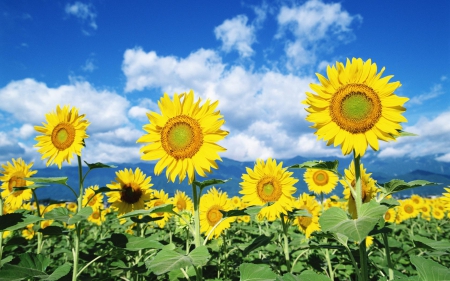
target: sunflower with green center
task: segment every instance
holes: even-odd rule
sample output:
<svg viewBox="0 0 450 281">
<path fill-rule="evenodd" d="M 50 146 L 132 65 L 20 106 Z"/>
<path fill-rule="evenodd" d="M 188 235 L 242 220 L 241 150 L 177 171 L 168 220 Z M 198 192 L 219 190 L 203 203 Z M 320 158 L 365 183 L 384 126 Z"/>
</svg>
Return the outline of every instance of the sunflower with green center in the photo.
<svg viewBox="0 0 450 281">
<path fill-rule="evenodd" d="M 116 211 L 121 215 L 135 210 L 144 209 L 145 207 L 145 202 L 150 200 L 152 191 L 150 188 L 154 184 L 150 183 L 152 177 L 148 177 L 137 167 L 134 173 L 131 168 L 122 170 L 116 172 L 116 182 L 112 181 L 112 183 L 107 185 L 112 191 L 105 194 L 108 196 L 108 202 L 111 203 L 111 208 Z"/>
<path fill-rule="evenodd" d="M 293 221 L 293 225 L 297 225 L 300 231 L 305 234 L 306 238 L 310 238 L 311 234 L 316 231 L 320 231 L 319 218 L 321 207 L 315 198 L 315 197 L 310 195 L 304 192 L 298 199 L 294 201 L 294 208 L 300 210 L 307 210 L 311 216 L 296 216 Z"/>
<path fill-rule="evenodd" d="M 283 162 L 281 162 L 277 165 L 277 161 L 270 158 L 265 162 L 260 159 L 257 160 L 253 170 L 247 167 L 246 169 L 247 173 L 242 176 L 243 182 L 240 183 L 242 196 L 241 200 L 250 206 L 255 205 L 262 206 L 267 204 L 260 212 L 268 221 L 273 221 L 277 218 L 279 218 L 281 213 L 287 214 L 287 211 L 292 211 L 293 201 L 293 195 L 296 191 L 294 184 L 299 181 L 291 176 L 293 172 L 288 172 L 287 169 L 282 167 Z"/>
<path fill-rule="evenodd" d="M 16 187 L 23 187 L 32 185 L 34 183 L 30 181 L 24 179 L 28 178 L 37 173 L 37 171 L 30 170 L 33 165 L 33 162 L 26 164 L 23 159 L 19 158 L 17 160 L 13 158 L 11 164 L 8 160 L 7 164 L 1 164 L 3 170 L 0 171 L 1 176 L 0 177 L 0 181 L 2 181 L 1 187 L 3 190 L 1 193 L 1 197 L 5 199 L 5 204 L 10 206 L 9 207 L 13 210 L 20 208 L 25 201 L 31 200 L 32 196 L 32 190 L 30 189 L 15 191 L 12 190 Z"/>
<path fill-rule="evenodd" d="M 38 152 L 42 154 L 42 159 L 48 158 L 46 165 L 57 164 L 60 169 L 63 161 L 67 161 L 70 164 L 74 154 L 81 156 L 81 150 L 84 145 L 84 139 L 88 137 L 86 130 L 90 123 L 86 120 L 83 119 L 86 115 L 78 115 L 78 109 L 74 107 L 70 109 L 68 105 L 64 106 L 62 110 L 58 104 L 55 112 L 53 112 L 46 114 L 46 121 L 49 123 L 41 123 L 45 126 L 34 126 L 35 130 L 43 134 L 34 139 L 39 142 L 34 147 L 40 147 Z"/>
<path fill-rule="evenodd" d="M 235 221 L 235 217 L 226 218 L 221 222 L 219 221 L 223 218 L 223 214 L 219 211 L 228 211 L 233 209 L 231 201 L 228 197 L 228 195 L 226 192 L 218 191 L 214 186 L 209 191 L 200 198 L 200 232 L 208 235 L 215 225 L 216 227 L 210 237 L 218 238 L 222 232 L 226 229 L 230 228 L 230 223 Z"/>
<path fill-rule="evenodd" d="M 194 94 L 192 90 L 188 93 L 184 93 L 180 95 L 174 94 L 172 101 L 166 92 L 158 103 L 162 115 L 155 112 L 146 113 L 150 122 L 142 127 L 147 133 L 137 140 L 138 143 L 148 143 L 141 148 L 142 159 L 150 161 L 159 159 L 154 169 L 155 174 L 158 175 L 166 168 L 166 175 L 173 183 L 178 175 L 180 182 L 184 180 L 187 174 L 190 185 L 194 179 L 195 172 L 202 177 L 206 176 L 205 172 L 211 172 L 211 167 L 217 169 L 218 167 L 215 161 L 221 159 L 218 153 L 227 150 L 215 143 L 224 138 L 229 133 L 219 128 L 225 123 L 219 111 L 214 111 L 218 105 L 218 101 L 211 103 L 209 99 L 202 105 L 200 105 L 201 100 L 194 101 Z"/>
<path fill-rule="evenodd" d="M 317 73 L 320 84 L 309 85 L 316 94 L 306 92 L 307 99 L 302 102 L 308 106 L 306 120 L 313 123 L 312 128 L 317 129 L 315 133 L 319 139 L 324 139 L 328 145 L 341 146 L 342 153 L 346 155 L 355 150 L 355 156 L 363 156 L 369 144 L 376 152 L 379 148 L 378 140 L 387 141 L 392 141 L 399 135 L 402 128 L 400 122 L 407 122 L 406 118 L 401 115 L 406 109 L 402 105 L 410 99 L 394 95 L 394 91 L 401 86 L 400 82 L 388 83 L 393 76 L 381 77 L 385 69 L 384 67 L 377 75 L 377 65 L 370 60 L 364 61 L 360 58 L 347 59 L 346 65 L 337 61 L 336 66 L 327 66 L 327 73 L 328 79 Z"/>
<path fill-rule="evenodd" d="M 176 190 L 175 194 L 172 200 L 175 208 L 173 209 L 178 213 L 179 213 L 186 210 L 187 211 L 194 212 L 193 203 L 190 197 L 186 195 L 186 193 L 184 191 Z"/>
<path fill-rule="evenodd" d="M 160 191 L 154 190 L 152 196 L 151 200 L 147 204 L 147 208 L 152 208 L 167 204 L 172 204 L 172 198 L 169 198 L 169 196 L 162 188 Z M 153 213 L 152 212 L 151 217 L 156 218 L 161 218 L 161 219 L 154 221 L 160 228 L 164 228 L 164 227 L 169 220 L 172 215 L 171 213 L 165 212 L 159 212 L 157 213 Z"/>
<path fill-rule="evenodd" d="M 348 202 L 348 211 L 352 216 L 355 220 L 357 218 L 356 203 L 351 191 L 350 192 L 350 188 L 356 192 L 356 187 L 355 165 L 353 160 L 350 165 L 349 169 L 345 169 L 345 179 L 340 180 L 340 183 L 343 185 L 344 189 L 343 193 L 344 197 Z M 375 197 L 377 192 L 379 191 L 375 184 L 377 182 L 371 178 L 371 173 L 367 173 L 362 164 L 360 164 L 361 180 L 361 189 L 362 203 L 367 203 L 371 201 Z M 348 183 L 352 186 L 348 186 L 347 182 Z"/>
<path fill-rule="evenodd" d="M 304 179 L 307 184 L 309 191 L 314 193 L 318 195 L 323 194 L 329 194 L 336 186 L 338 182 L 338 176 L 334 173 L 326 170 L 316 169 L 306 169 L 304 175 Z"/>
</svg>

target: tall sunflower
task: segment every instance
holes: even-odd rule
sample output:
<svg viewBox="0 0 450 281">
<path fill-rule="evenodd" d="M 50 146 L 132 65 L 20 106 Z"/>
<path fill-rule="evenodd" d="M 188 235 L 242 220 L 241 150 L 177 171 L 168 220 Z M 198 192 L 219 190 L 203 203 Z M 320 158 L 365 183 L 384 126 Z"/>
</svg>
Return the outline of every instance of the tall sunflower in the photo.
<svg viewBox="0 0 450 281">
<path fill-rule="evenodd" d="M 270 221 L 272 221 L 279 217 L 281 213 L 285 214 L 292 209 L 293 201 L 292 195 L 297 191 L 293 185 L 299 181 L 291 176 L 293 173 L 282 167 L 283 162 L 281 162 L 277 165 L 277 161 L 270 158 L 265 162 L 258 158 L 253 170 L 247 167 L 246 169 L 247 173 L 242 176 L 243 182 L 240 183 L 241 187 L 242 201 L 250 205 L 257 205 L 261 206 L 267 204 L 269 205 L 261 209 L 260 213 Z"/>
<path fill-rule="evenodd" d="M 13 158 L 11 164 L 8 160 L 7 164 L 1 164 L 3 170 L 0 171 L 1 176 L 0 177 L 0 181 L 2 181 L 1 187 L 3 190 L 0 197 L 5 198 L 5 204 L 9 206 L 10 209 L 15 210 L 21 207 L 25 201 L 29 201 L 32 197 L 32 190 L 29 189 L 12 192 L 15 187 L 21 187 L 30 186 L 34 182 L 25 180 L 25 179 L 37 173 L 37 171 L 31 169 L 33 162 L 26 164 L 22 158 L 18 158 L 17 160 Z"/>
<path fill-rule="evenodd" d="M 215 225 L 223 218 L 223 214 L 219 211 L 228 211 L 233 209 L 231 201 L 228 197 L 228 194 L 225 192 L 219 191 L 213 186 L 210 190 L 200 198 L 200 231 L 206 235 L 210 232 Z M 235 217 L 231 217 L 224 220 L 214 229 L 213 233 L 210 237 L 218 238 L 224 230 L 229 228 L 231 222 L 235 221 Z"/>
<path fill-rule="evenodd" d="M 336 186 L 338 181 L 338 176 L 334 173 L 326 170 L 316 169 L 306 169 L 304 175 L 304 179 L 308 186 L 309 191 L 319 195 L 320 193 L 326 194 L 330 193 Z"/>
<path fill-rule="evenodd" d="M 105 193 L 108 197 L 108 201 L 111 205 L 111 209 L 118 211 L 119 215 L 130 212 L 134 210 L 144 209 L 146 201 L 150 200 L 152 190 L 149 188 L 154 185 L 150 183 L 152 177 L 148 177 L 137 167 L 134 173 L 131 168 L 122 170 L 116 172 L 116 181 L 106 185 L 113 191 Z"/>
<path fill-rule="evenodd" d="M 355 150 L 356 156 L 363 156 L 369 144 L 373 150 L 379 150 L 378 140 L 387 141 L 395 140 L 402 128 L 400 122 L 407 122 L 406 118 L 401 115 L 406 109 L 402 105 L 410 99 L 394 95 L 394 91 L 401 86 L 400 82 L 387 83 L 393 76 L 382 77 L 385 67 L 377 74 L 377 65 L 370 60 L 364 61 L 360 58 L 347 59 L 346 65 L 337 61 L 336 66 L 327 66 L 327 73 L 328 79 L 317 73 L 320 84 L 309 85 L 316 94 L 306 92 L 307 99 L 301 102 L 309 106 L 305 109 L 309 112 L 306 120 L 315 124 L 311 127 L 316 129 L 315 133 L 319 139 L 324 139 L 328 145 L 341 146 L 342 152 L 345 156 Z"/>
<path fill-rule="evenodd" d="M 346 200 L 348 200 L 348 211 L 352 216 L 355 220 L 357 218 L 356 203 L 354 198 L 350 190 L 350 188 L 354 190 L 356 185 L 355 166 L 353 160 L 350 165 L 349 169 L 345 169 L 345 179 L 340 180 L 340 183 L 343 185 L 344 189 L 343 193 Z M 362 195 L 362 203 L 366 203 L 371 201 L 375 196 L 378 191 L 378 189 L 375 184 L 377 182 L 371 178 L 371 173 L 367 173 L 362 164 L 360 164 L 361 177 Z M 347 182 L 351 185 L 352 186 L 348 186 Z"/>
<path fill-rule="evenodd" d="M 70 165 L 70 163 L 74 153 L 81 157 L 81 150 L 84 145 L 84 139 L 88 137 L 86 130 L 90 123 L 86 120 L 83 119 L 85 115 L 78 115 L 78 109 L 74 107 L 70 109 L 68 105 L 64 106 L 62 110 L 58 104 L 55 112 L 51 112 L 46 115 L 47 124 L 41 123 L 45 126 L 34 126 L 35 130 L 43 134 L 36 137 L 35 140 L 39 142 L 34 147 L 40 147 L 38 152 L 42 154 L 42 159 L 47 158 L 47 166 L 54 163 L 58 165 L 60 169 L 63 161 L 67 161 Z"/>
<path fill-rule="evenodd" d="M 157 176 L 166 168 L 166 175 L 173 183 L 178 175 L 180 182 L 184 180 L 187 173 L 190 184 L 194 180 L 194 172 L 203 177 L 206 176 L 205 172 L 211 172 L 211 167 L 217 169 L 218 167 L 215 161 L 221 159 L 218 153 L 227 150 L 215 143 L 224 138 L 229 132 L 219 129 L 225 122 L 222 118 L 219 111 L 215 111 L 218 101 L 211 104 L 209 98 L 204 104 L 200 106 L 200 98 L 194 103 L 194 92 L 179 94 L 174 94 L 172 101 L 166 92 L 158 103 L 162 115 L 155 112 L 146 113 L 150 122 L 142 127 L 147 133 L 137 140 L 138 143 L 148 143 L 141 148 L 142 160 L 159 160 L 155 166 L 154 171 Z"/>
</svg>

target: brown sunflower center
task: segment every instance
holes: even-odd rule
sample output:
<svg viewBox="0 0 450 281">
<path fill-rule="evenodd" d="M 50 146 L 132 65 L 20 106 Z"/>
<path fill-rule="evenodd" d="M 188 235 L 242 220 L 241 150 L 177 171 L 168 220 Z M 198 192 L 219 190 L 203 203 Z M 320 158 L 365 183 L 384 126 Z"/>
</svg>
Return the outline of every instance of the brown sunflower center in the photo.
<svg viewBox="0 0 450 281">
<path fill-rule="evenodd" d="M 329 176 L 328 175 L 325 171 L 321 170 L 318 170 L 314 172 L 313 176 L 313 180 L 315 184 L 319 186 L 323 186 L 327 184 L 329 180 Z"/>
<path fill-rule="evenodd" d="M 66 123 L 60 123 L 53 129 L 51 139 L 53 144 L 57 149 L 61 151 L 66 149 L 70 147 L 73 143 L 75 139 L 75 129 L 72 124 Z"/>
<path fill-rule="evenodd" d="M 385 220 L 388 221 L 391 219 L 391 213 L 390 212 L 386 212 L 384 216 Z"/>
<path fill-rule="evenodd" d="M 186 115 L 179 115 L 169 119 L 161 131 L 161 141 L 163 149 L 171 156 L 178 160 L 180 159 L 191 158 L 199 151 L 203 143 L 203 133 L 198 121 Z"/>
<path fill-rule="evenodd" d="M 163 200 L 158 200 L 154 203 L 154 207 L 156 207 L 164 204 Z M 156 214 L 159 216 L 164 216 L 164 212 L 157 212 Z"/>
<path fill-rule="evenodd" d="M 406 204 L 403 209 L 404 209 L 405 212 L 409 214 L 415 213 L 414 212 L 415 209 L 414 206 L 410 205 L 411 204 Z"/>
<path fill-rule="evenodd" d="M 121 197 L 121 201 L 125 202 L 129 204 L 133 204 L 137 202 L 138 202 L 142 195 L 142 191 L 139 186 L 135 183 L 130 183 L 122 186 Z"/>
<path fill-rule="evenodd" d="M 10 192 L 13 192 L 13 188 L 18 187 L 24 187 L 26 186 L 26 182 L 24 179 L 25 175 L 23 173 L 19 172 L 19 173 L 14 174 L 10 179 L 8 183 L 8 188 Z M 22 194 L 22 191 L 18 191 L 18 193 Z"/>
<path fill-rule="evenodd" d="M 212 226 L 216 225 L 216 223 L 222 219 L 223 215 L 220 211 L 220 209 L 218 206 L 214 206 L 210 208 L 207 213 L 207 219 L 210 226 Z"/>
<path fill-rule="evenodd" d="M 340 88 L 332 97 L 330 109 L 330 114 L 333 121 L 341 128 L 353 134 L 363 133 L 371 129 L 377 123 L 381 116 L 382 111 L 382 107 L 380 99 L 377 93 L 369 86 L 362 84 L 349 84 Z"/>
<path fill-rule="evenodd" d="M 186 201 L 184 199 L 180 198 L 176 203 L 176 205 L 177 209 L 181 211 L 181 210 L 185 210 L 186 208 Z"/>
<path fill-rule="evenodd" d="M 92 218 L 96 220 L 100 218 L 100 212 L 98 211 L 94 211 L 96 212 L 93 212 L 91 216 L 92 216 Z"/>
<path fill-rule="evenodd" d="M 304 231 L 305 230 L 306 230 L 308 226 L 312 223 L 312 219 L 311 217 L 301 216 L 299 217 L 297 217 L 298 223 Z"/>
<path fill-rule="evenodd" d="M 282 189 L 280 184 L 278 180 L 275 178 L 271 176 L 265 176 L 258 181 L 257 186 L 257 192 L 261 200 L 267 203 L 268 202 L 276 202 L 281 197 L 282 193 Z"/>
</svg>

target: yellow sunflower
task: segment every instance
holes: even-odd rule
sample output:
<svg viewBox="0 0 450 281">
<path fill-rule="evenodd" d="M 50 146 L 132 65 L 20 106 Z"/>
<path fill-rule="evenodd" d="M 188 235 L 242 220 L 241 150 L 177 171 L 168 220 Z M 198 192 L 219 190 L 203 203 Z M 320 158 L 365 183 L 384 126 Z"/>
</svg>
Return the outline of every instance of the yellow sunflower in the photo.
<svg viewBox="0 0 450 281">
<path fill-rule="evenodd" d="M 81 157 L 81 150 L 84 145 L 84 139 L 88 137 L 86 130 L 90 123 L 86 120 L 83 119 L 85 115 L 78 115 L 78 109 L 74 107 L 71 110 L 68 105 L 67 105 L 62 108 L 58 105 L 55 112 L 53 112 L 46 114 L 46 119 L 49 124 L 41 123 L 45 126 L 34 126 L 35 130 L 43 134 L 34 139 L 39 142 L 34 146 L 41 148 L 37 151 L 43 155 L 41 159 L 48 158 L 47 166 L 54 163 L 58 165 L 60 169 L 63 161 L 67 161 L 70 165 L 70 163 L 74 153 Z"/>
<path fill-rule="evenodd" d="M 95 194 L 95 193 L 99 188 L 98 184 L 93 186 L 91 186 L 86 189 L 85 190 L 82 201 L 82 207 L 89 206 L 95 211 L 101 209 L 103 209 L 103 193 L 99 193 Z"/>
<path fill-rule="evenodd" d="M 446 207 L 446 211 L 448 211 L 450 215 L 450 187 L 448 187 L 443 189 L 447 192 L 443 192 L 443 196 L 441 198 L 442 202 L 444 203 Z"/>
<path fill-rule="evenodd" d="M 321 207 L 314 197 L 305 193 L 303 193 L 298 199 L 294 201 L 294 208 L 301 210 L 307 210 L 312 217 L 304 216 L 296 216 L 293 222 L 293 225 L 297 225 L 300 231 L 305 234 L 306 238 L 310 238 L 311 234 L 316 231 L 320 231 L 319 218 Z"/>
<path fill-rule="evenodd" d="M 277 165 L 276 161 L 269 158 L 266 163 L 262 160 L 258 158 L 253 170 L 247 167 L 246 169 L 247 173 L 242 176 L 243 182 L 240 183 L 241 187 L 240 195 L 241 193 L 243 195 L 241 200 L 250 206 L 255 205 L 261 206 L 267 204 L 269 205 L 261 209 L 260 213 L 270 221 L 272 221 L 280 217 L 281 213 L 285 214 L 292 209 L 293 203 L 293 199 L 292 195 L 297 191 L 293 185 L 299 181 L 291 176 L 293 172 L 288 172 L 287 169 L 282 167 L 283 162 L 281 162 Z"/>
<path fill-rule="evenodd" d="M 325 194 L 329 194 L 336 186 L 338 181 L 338 176 L 334 173 L 326 170 L 316 169 L 306 169 L 304 175 L 304 179 L 307 184 L 309 191 L 319 195 L 321 193 Z"/>
<path fill-rule="evenodd" d="M 350 187 L 354 190 L 356 185 L 355 166 L 353 160 L 350 165 L 349 169 L 345 169 L 345 179 L 340 180 L 340 183 L 343 185 L 344 189 L 343 193 L 344 197 L 348 202 L 348 211 L 352 216 L 355 220 L 357 218 L 356 205 L 355 200 L 350 190 Z M 362 164 L 360 164 L 361 181 L 362 191 L 362 203 L 367 203 L 371 201 L 375 196 L 378 191 L 378 189 L 375 184 L 377 182 L 371 178 L 371 173 L 367 173 Z M 347 182 L 350 183 L 351 187 L 349 185 L 348 187 Z"/>
<path fill-rule="evenodd" d="M 25 239 L 30 240 L 34 237 L 35 232 L 33 228 L 34 225 L 32 224 L 28 224 L 26 228 L 22 230 L 22 235 Z"/>
<path fill-rule="evenodd" d="M 397 213 L 395 209 L 393 208 L 391 208 L 387 210 L 384 216 L 384 220 L 387 222 L 394 223 L 396 221 Z"/>
<path fill-rule="evenodd" d="M 191 90 L 188 94 L 184 93 L 180 95 L 174 93 L 173 102 L 166 92 L 158 103 L 161 113 L 151 112 L 147 114 L 150 123 L 143 126 L 143 128 L 147 133 L 137 140 L 138 143 L 149 143 L 141 148 L 142 160 L 159 160 L 155 166 L 154 171 L 157 176 L 166 168 L 166 175 L 173 183 L 178 175 L 180 182 L 184 180 L 187 173 L 190 184 L 194 180 L 194 172 L 203 177 L 206 176 L 205 172 L 211 172 L 211 167 L 217 169 L 218 167 L 215 161 L 221 159 L 218 153 L 227 150 L 215 143 L 224 138 L 229 132 L 219 129 L 225 122 L 222 118 L 219 111 L 215 111 L 218 101 L 211 104 L 209 99 L 200 107 L 200 98 L 194 104 L 194 94 Z"/>
<path fill-rule="evenodd" d="M 315 124 L 311 127 L 316 129 L 315 133 L 319 139 L 324 139 L 328 145 L 340 146 L 345 156 L 354 150 L 356 155 L 364 156 L 368 144 L 375 150 L 379 150 L 378 140 L 387 141 L 395 140 L 402 128 L 400 122 L 407 122 L 406 118 L 401 115 L 406 109 L 402 105 L 410 99 L 394 95 L 394 91 L 401 86 L 400 82 L 388 83 L 393 76 L 388 76 L 381 78 L 384 68 L 377 74 L 377 65 L 370 60 L 364 61 L 360 58 L 347 59 L 346 65 L 338 61 L 335 66 L 327 67 L 328 79 L 321 75 L 316 74 L 321 84 L 310 84 L 312 89 L 316 94 L 306 92 L 307 99 L 301 102 L 309 106 L 305 109 L 309 112 L 306 120 Z"/>
<path fill-rule="evenodd" d="M 192 212 L 194 211 L 193 207 L 193 203 L 190 197 L 186 195 L 186 193 L 182 191 L 176 190 L 175 194 L 173 198 L 173 202 L 175 209 L 173 210 L 177 212 L 178 213 L 179 213 L 185 210 Z"/>
<path fill-rule="evenodd" d="M 106 212 L 103 210 L 99 208 L 96 208 L 92 213 L 87 219 L 87 220 L 100 226 L 104 221 L 105 223 L 106 217 L 105 219 Z"/>
<path fill-rule="evenodd" d="M 20 158 L 16 159 L 12 158 L 12 165 L 8 160 L 7 164 L 3 164 L 1 165 L 3 169 L 0 173 L 1 174 L 0 179 L 2 182 L 1 188 L 2 188 L 1 196 L 6 201 L 4 201 L 6 205 L 9 205 L 9 208 L 13 210 L 20 208 L 25 201 L 29 201 L 32 197 L 32 190 L 30 189 L 12 192 L 14 187 L 23 187 L 32 185 L 34 183 L 32 181 L 28 181 L 24 179 L 33 175 L 38 172 L 31 170 L 33 163 L 27 164 Z"/>
<path fill-rule="evenodd" d="M 210 190 L 200 198 L 200 231 L 206 235 L 208 235 L 212 228 L 223 218 L 223 214 L 219 211 L 228 211 L 233 209 L 231 201 L 228 197 L 228 194 L 225 192 L 219 191 L 213 186 Z M 219 224 L 217 226 L 210 237 L 218 238 L 224 230 L 229 228 L 231 222 L 235 221 L 235 217 L 231 217 L 224 220 Z"/>
<path fill-rule="evenodd" d="M 153 191 L 152 200 L 147 203 L 147 207 L 149 208 L 153 208 L 161 205 L 168 204 L 172 204 L 172 202 L 171 197 L 169 200 L 169 195 L 162 189 L 159 191 L 155 190 Z M 157 213 L 153 213 L 152 212 L 151 217 L 161 217 L 161 219 L 154 221 L 160 228 L 164 228 L 169 219 L 172 215 L 171 213 L 165 212 L 159 212 Z"/>
<path fill-rule="evenodd" d="M 398 216 L 400 217 L 401 221 L 407 220 L 408 219 L 417 217 L 419 214 L 420 208 L 416 206 L 416 204 L 410 199 L 406 199 L 404 200 L 399 200 L 400 205 L 398 208 Z"/>
<path fill-rule="evenodd" d="M 111 208 L 116 211 L 121 215 L 132 211 L 145 208 L 145 201 L 150 200 L 152 190 L 149 188 L 154 185 L 150 183 L 152 177 L 148 177 L 137 167 L 134 173 L 133 173 L 132 169 L 125 169 L 116 172 L 116 182 L 113 181 L 111 184 L 107 184 L 107 187 L 114 191 L 109 192 L 106 194 L 108 197 L 108 202 L 111 203 Z"/>
</svg>

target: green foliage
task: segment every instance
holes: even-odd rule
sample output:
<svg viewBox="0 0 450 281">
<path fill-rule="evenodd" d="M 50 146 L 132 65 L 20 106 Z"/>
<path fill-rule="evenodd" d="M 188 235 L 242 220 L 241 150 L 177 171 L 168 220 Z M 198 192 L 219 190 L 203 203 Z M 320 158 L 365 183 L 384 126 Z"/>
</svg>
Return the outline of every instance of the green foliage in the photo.
<svg viewBox="0 0 450 281">
<path fill-rule="evenodd" d="M 81 208 L 79 212 L 72 216 L 69 212 L 68 209 L 62 207 L 53 209 L 44 215 L 44 218 L 48 220 L 54 220 L 66 223 L 70 225 L 70 224 L 74 224 L 81 221 L 86 219 L 91 215 L 93 211 L 91 207 L 88 206 L 88 207 Z"/>
<path fill-rule="evenodd" d="M 339 175 L 338 170 L 339 160 L 331 161 L 321 161 L 315 160 L 313 161 L 308 161 L 301 164 L 297 164 L 289 166 L 288 169 L 307 169 L 309 168 L 326 170 L 332 172 Z"/>
<path fill-rule="evenodd" d="M 271 281 L 276 280 L 277 276 L 271 269 L 268 265 L 262 264 L 242 263 L 239 268 L 240 272 L 240 280 L 243 281 Z"/>
<path fill-rule="evenodd" d="M 190 266 L 201 266 L 206 264 L 210 257 L 208 250 L 206 246 L 200 246 L 195 249 L 187 255 L 179 253 L 173 250 L 162 250 L 156 255 L 154 259 L 147 263 L 147 268 L 151 270 L 154 274 L 160 275 L 171 271 L 178 270 L 182 268 L 186 268 Z"/>
<path fill-rule="evenodd" d="M 43 219 L 37 216 L 25 214 L 23 213 L 10 213 L 12 214 L 7 214 L 0 216 L 0 231 L 8 230 L 11 231 L 23 228 L 25 228 L 27 225 L 35 223 L 43 220 Z"/>
<path fill-rule="evenodd" d="M 438 183 L 431 182 L 423 180 L 416 180 L 408 182 L 408 183 L 402 180 L 394 179 L 380 186 L 381 192 L 387 196 L 388 195 L 396 193 L 402 191 L 418 187 L 425 186 L 433 185 L 437 185 Z"/>
<path fill-rule="evenodd" d="M 431 260 L 422 257 L 416 256 L 410 256 L 411 262 L 416 268 L 421 281 L 435 281 L 450 280 L 450 269 L 439 264 Z"/>
</svg>

